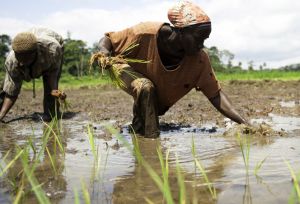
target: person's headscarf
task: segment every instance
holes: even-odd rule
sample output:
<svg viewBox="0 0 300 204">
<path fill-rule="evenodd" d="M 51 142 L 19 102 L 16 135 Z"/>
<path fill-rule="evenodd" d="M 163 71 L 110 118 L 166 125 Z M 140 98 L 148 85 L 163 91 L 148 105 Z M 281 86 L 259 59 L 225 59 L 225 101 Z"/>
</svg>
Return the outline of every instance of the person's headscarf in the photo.
<svg viewBox="0 0 300 204">
<path fill-rule="evenodd" d="M 12 42 L 12 50 L 13 48 L 14 52 L 21 53 L 35 51 L 37 48 L 37 39 L 34 35 L 34 34 L 27 32 L 23 32 L 16 35 Z"/>
<path fill-rule="evenodd" d="M 209 23 L 210 19 L 207 15 L 200 7 L 193 3 L 192 2 L 183 0 L 179 2 L 169 9 L 168 13 L 168 17 L 170 21 L 174 26 L 174 27 L 178 27 L 180 28 L 196 24 L 203 23 Z"/>
</svg>

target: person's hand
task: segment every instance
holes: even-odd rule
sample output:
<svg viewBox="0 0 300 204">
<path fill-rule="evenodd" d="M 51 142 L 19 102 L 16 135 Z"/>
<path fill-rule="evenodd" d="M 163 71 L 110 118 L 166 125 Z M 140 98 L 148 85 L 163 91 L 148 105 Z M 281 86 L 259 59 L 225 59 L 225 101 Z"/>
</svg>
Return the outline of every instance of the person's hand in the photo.
<svg viewBox="0 0 300 204">
<path fill-rule="evenodd" d="M 98 62 L 99 66 L 103 69 L 108 69 L 112 67 L 110 66 L 112 66 L 110 57 L 108 57 L 104 55 L 102 56 L 99 58 L 98 57 Z"/>
<path fill-rule="evenodd" d="M 111 57 L 110 57 L 106 54 L 102 52 L 98 52 L 98 53 L 93 54 L 90 60 L 90 65 L 94 66 L 98 66 L 102 69 L 108 69 L 110 68 L 112 64 L 111 61 Z"/>
<path fill-rule="evenodd" d="M 65 100 L 67 96 L 63 91 L 57 90 L 52 90 L 51 93 L 51 95 L 62 100 Z"/>
<path fill-rule="evenodd" d="M 108 55 L 102 52 L 98 52 L 98 53 L 92 55 L 91 60 L 90 58 L 90 63 L 91 65 L 95 65 L 95 63 L 100 67 L 102 71 L 106 69 L 109 69 L 116 66 L 118 64 L 127 64 L 127 62 L 123 55 L 111 56 Z"/>
</svg>

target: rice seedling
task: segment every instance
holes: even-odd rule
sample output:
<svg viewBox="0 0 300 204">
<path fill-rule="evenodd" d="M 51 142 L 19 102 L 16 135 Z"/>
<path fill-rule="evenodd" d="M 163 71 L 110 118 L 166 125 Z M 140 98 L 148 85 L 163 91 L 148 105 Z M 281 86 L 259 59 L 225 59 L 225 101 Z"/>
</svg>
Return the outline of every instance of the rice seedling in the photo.
<svg viewBox="0 0 300 204">
<path fill-rule="evenodd" d="M 246 173 L 248 176 L 249 172 L 249 164 L 250 148 L 250 137 L 246 135 L 242 138 L 240 134 L 241 133 L 237 133 L 237 140 L 239 144 L 241 152 L 242 152 L 243 159 L 246 170 Z"/>
<path fill-rule="evenodd" d="M 92 130 L 90 123 L 87 127 L 88 133 L 88 137 L 90 145 L 92 152 L 93 155 L 95 159 L 98 158 L 98 152 L 95 144 L 95 140 L 94 135 L 92 131 Z"/>
<path fill-rule="evenodd" d="M 177 178 L 179 189 L 179 203 L 183 204 L 187 203 L 186 197 L 186 193 L 184 181 L 184 176 L 183 176 L 181 168 L 179 164 L 177 154 L 176 157 L 176 170 Z"/>
<path fill-rule="evenodd" d="M 64 154 L 64 149 L 60 135 L 55 130 L 58 126 L 57 118 L 53 118 L 53 120 L 49 124 L 45 123 L 45 128 L 42 137 L 41 145 L 37 147 L 30 136 L 22 147 L 16 146 L 16 151 L 14 158 L 4 166 L 0 166 L 0 177 L 5 174 L 17 163 L 22 165 L 15 169 L 9 174 L 6 179 L 11 186 L 11 191 L 16 193 L 14 197 L 14 203 L 20 203 L 25 196 L 32 190 L 39 203 L 51 203 L 42 188 L 42 184 L 39 184 L 35 176 L 36 171 L 42 162 L 45 158 L 45 154 L 48 155 L 52 168 L 56 177 L 57 173 L 58 175 L 57 148 Z M 8 151 L 4 157 L 1 160 L 5 161 L 12 151 Z M 52 146 L 52 141 L 54 141 L 53 146 Z M 33 133 L 34 136 L 34 130 Z"/>
<path fill-rule="evenodd" d="M 37 153 L 37 148 L 36 148 L 31 136 L 30 136 L 27 141 L 28 145 L 30 146 L 32 150 L 34 155 Z"/>
<path fill-rule="evenodd" d="M 107 152 L 105 158 L 104 165 L 103 163 L 102 170 L 102 176 L 99 178 L 103 178 L 104 177 L 104 173 L 106 169 L 108 158 L 109 153 L 109 149 L 108 147 Z"/>
<path fill-rule="evenodd" d="M 149 164 L 145 164 L 147 165 L 145 167 L 148 172 L 152 178 L 156 180 L 156 183 L 159 187 L 159 185 L 163 184 L 161 191 L 163 192 L 164 196 L 169 204 L 172 203 L 174 203 L 169 182 L 169 159 L 169 154 L 170 150 L 168 147 L 165 158 L 164 160 L 160 146 L 157 149 L 157 152 L 159 159 L 161 167 L 163 180 L 162 181 L 162 182 L 157 179 L 161 179 L 160 178 L 156 172 L 155 174 L 155 172 Z"/>
<path fill-rule="evenodd" d="M 93 175 L 96 175 L 96 180 L 100 179 L 99 178 L 98 175 L 100 170 L 101 158 L 101 156 L 99 154 L 99 145 L 96 146 L 95 141 L 94 133 L 93 132 L 93 128 L 92 130 L 90 123 L 87 127 L 88 133 L 88 138 L 89 142 L 92 152 L 94 159 L 94 171 Z"/>
<path fill-rule="evenodd" d="M 85 202 L 85 204 L 90 204 L 91 202 L 89 193 L 87 188 L 84 182 L 82 181 L 81 180 L 81 185 L 83 196 L 83 198 Z"/>
<path fill-rule="evenodd" d="M 67 97 L 67 95 L 65 94 L 66 93 L 60 90 L 52 90 L 51 93 L 52 96 L 54 96 L 60 105 L 61 108 L 63 112 L 68 111 L 71 106 L 70 102 L 68 102 Z"/>
<path fill-rule="evenodd" d="M 265 158 L 256 164 L 254 171 L 254 175 L 257 176 L 258 176 L 258 172 L 261 168 L 263 164 L 266 160 L 268 156 L 265 157 Z"/>
<path fill-rule="evenodd" d="M 212 199 L 216 200 L 217 198 L 217 193 L 215 188 L 213 184 L 209 179 L 205 169 L 201 162 L 197 159 L 197 155 L 195 147 L 194 138 L 192 138 L 192 153 L 196 167 L 197 167 L 204 179 L 212 198 Z"/>
<path fill-rule="evenodd" d="M 284 161 L 288 168 L 292 177 L 293 183 L 293 192 L 290 197 L 289 200 L 289 204 L 292 203 L 299 203 L 300 201 L 300 186 L 299 182 L 300 174 L 297 176 L 294 170 L 290 164 L 285 158 Z M 298 201 L 295 201 L 295 196 Z"/>
<path fill-rule="evenodd" d="M 36 153 L 34 157 L 30 160 L 30 164 L 29 175 L 33 175 L 37 167 L 41 162 L 44 157 L 44 153 L 48 153 L 47 154 L 50 160 L 52 168 L 56 176 L 58 171 L 57 169 L 58 167 L 58 163 L 56 160 L 57 157 L 56 148 L 58 142 L 60 149 L 64 156 L 64 148 L 53 128 L 56 124 L 54 120 L 52 120 L 49 125 L 46 123 L 44 123 L 46 128 L 43 133 L 41 146 L 38 152 L 36 149 Z M 32 148 L 29 140 L 24 148 L 27 152 L 28 159 L 27 160 L 30 158 L 29 151 Z M 55 140 L 54 141 L 53 148 L 54 155 L 51 154 L 48 146 L 49 146 L 51 139 Z"/>
<path fill-rule="evenodd" d="M 14 200 L 13 204 L 17 204 L 21 203 L 21 200 L 24 195 L 24 184 L 23 181 L 19 188 Z"/>
<path fill-rule="evenodd" d="M 151 199 L 145 198 L 144 198 L 147 203 L 150 204 L 156 204 L 150 200 Z"/>
<path fill-rule="evenodd" d="M 21 161 L 23 168 L 24 174 L 25 172 L 26 177 L 31 185 L 33 191 L 37 198 L 40 204 L 41 203 L 45 204 L 49 204 L 51 203 L 50 201 L 43 190 L 35 177 L 33 171 L 34 173 L 35 168 L 32 167 L 34 166 L 29 166 L 30 161 L 29 161 L 28 157 L 29 158 L 28 148 L 25 148 L 23 153 L 21 155 Z"/>
<path fill-rule="evenodd" d="M 7 171 L 12 168 L 17 161 L 21 155 L 21 153 L 16 155 L 15 155 L 13 159 L 6 163 L 8 163 L 4 168 L 3 164 L 0 163 L 0 177 L 6 178 L 5 179 L 8 183 L 12 189 L 12 191 L 15 191 L 19 186 L 17 181 L 15 177 L 10 178 L 8 177 L 2 177 L 9 172 Z M 7 159 L 8 155 L 9 156 L 11 152 L 10 149 L 4 156 L 1 160 L 1 162 L 5 163 Z"/>
<path fill-rule="evenodd" d="M 57 154 L 62 154 L 63 157 L 65 154 L 65 148 L 63 144 L 62 139 L 58 130 L 58 133 L 54 130 L 57 129 L 58 124 L 58 120 L 55 116 L 50 123 L 48 126 L 48 124 L 44 122 L 46 129 L 44 132 L 43 137 L 43 141 L 42 146 L 38 155 L 37 158 L 40 158 L 44 153 L 45 152 L 48 156 L 52 168 L 56 179 L 57 175 L 58 177 L 59 168 L 62 168 L 57 160 L 58 157 L 61 157 Z M 36 162 L 36 165 L 38 165 L 38 162 Z M 50 143 L 54 142 L 53 143 L 53 144 Z"/>
<path fill-rule="evenodd" d="M 78 189 L 74 189 L 74 204 L 80 204 L 80 199 L 79 194 L 77 190 Z"/>
<path fill-rule="evenodd" d="M 249 203 L 249 204 L 253 203 L 252 200 L 251 186 L 249 180 L 249 175 L 246 175 L 245 180 L 246 178 L 244 189 L 243 199 L 243 203 Z"/>
<path fill-rule="evenodd" d="M 57 167 L 56 161 L 54 156 L 53 158 L 48 148 L 47 146 L 46 149 L 46 150 L 51 163 L 51 165 L 53 169 L 55 176 L 57 176 L 58 175 L 56 165 Z"/>
<path fill-rule="evenodd" d="M 17 155 L 3 168 L 0 164 L 1 171 L 0 173 L 0 177 L 2 177 L 4 173 L 5 174 L 8 170 L 8 169 L 12 167 L 13 165 L 19 158 L 23 153 L 24 151 L 23 150 L 19 151 Z M 6 159 L 10 152 L 9 150 L 3 158 L 3 161 Z"/>
<path fill-rule="evenodd" d="M 132 138 L 133 147 L 129 144 L 127 140 L 120 135 L 115 129 L 110 126 L 107 126 L 108 130 L 118 138 L 124 145 L 130 151 L 134 154 L 137 160 L 138 164 L 142 166 L 147 172 L 151 178 L 155 183 L 163 194 L 165 199 L 168 204 L 173 204 L 174 202 L 173 197 L 171 192 L 171 188 L 169 182 L 169 168 L 168 163 L 169 153 L 169 149 L 167 150 L 166 155 L 164 160 L 162 153 L 161 148 L 157 148 L 157 152 L 160 163 L 161 170 L 162 174 L 162 179 L 159 175 L 143 157 L 141 153 L 138 141 L 138 138 L 134 134 Z M 153 203 L 147 198 L 145 198 L 148 203 Z"/>
<path fill-rule="evenodd" d="M 131 72 L 125 69 L 123 69 L 125 64 L 126 65 L 129 63 L 149 63 L 150 61 L 135 59 L 128 58 L 126 57 L 132 50 L 138 46 L 140 45 L 135 43 L 131 44 L 117 56 L 107 56 L 100 52 L 93 54 L 90 59 L 90 71 L 95 61 L 100 68 L 100 72 L 101 72 L 103 76 L 106 72 L 107 73 L 112 82 L 112 83 L 121 88 L 127 87 L 126 86 L 126 85 L 122 79 L 121 78 L 121 72 L 125 72 L 134 78 L 135 78 L 135 75 Z"/>
<path fill-rule="evenodd" d="M 61 152 L 61 153 L 65 154 L 65 149 L 63 143 L 62 138 L 60 134 L 60 131 L 57 132 L 54 130 L 58 129 L 58 121 L 57 117 L 54 117 L 51 121 L 49 126 L 46 122 L 43 122 L 47 129 L 46 130 L 46 134 L 44 134 L 44 136 L 46 135 L 48 136 L 45 141 L 47 144 L 50 136 L 51 134 L 54 138 L 54 146 L 56 150 L 56 144 L 57 144 Z"/>
</svg>

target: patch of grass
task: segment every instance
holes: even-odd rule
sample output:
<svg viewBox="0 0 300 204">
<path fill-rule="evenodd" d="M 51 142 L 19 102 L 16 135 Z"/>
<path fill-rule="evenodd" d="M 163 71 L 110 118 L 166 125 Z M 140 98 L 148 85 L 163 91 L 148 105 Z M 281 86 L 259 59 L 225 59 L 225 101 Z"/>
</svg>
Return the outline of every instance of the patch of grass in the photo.
<svg viewBox="0 0 300 204">
<path fill-rule="evenodd" d="M 220 81 L 239 80 L 278 80 L 289 81 L 300 80 L 300 71 L 293 71 L 271 70 L 264 70 L 260 71 L 243 71 L 230 73 L 222 72 L 216 72 L 217 79 Z M 73 89 L 77 89 L 83 87 L 95 87 L 111 83 L 110 76 L 106 75 L 101 76 L 100 74 L 96 75 L 90 75 L 79 77 L 72 76 L 69 74 L 63 73 L 59 82 L 59 90 Z M 43 88 L 43 83 L 41 78 L 35 80 L 35 85 L 37 90 Z M 24 82 L 22 88 L 26 90 L 32 90 L 32 82 Z"/>
<path fill-rule="evenodd" d="M 294 80 L 300 80 L 300 71 L 294 71 L 276 70 L 263 70 L 259 71 L 247 71 L 231 72 L 233 73 L 227 72 L 217 72 L 216 75 L 218 79 L 218 80 L 222 81 L 235 80 L 281 80 L 285 81 Z"/>
<path fill-rule="evenodd" d="M 76 89 L 84 87 L 95 87 L 103 85 L 108 84 L 110 83 L 109 78 L 108 76 L 101 76 L 97 75 L 91 76 L 91 75 L 79 77 L 72 76 L 68 74 L 62 74 L 62 77 L 60 78 L 59 85 L 59 89 L 61 90 L 72 89 Z M 43 88 L 43 82 L 41 78 L 35 80 L 35 85 L 37 90 Z M 32 82 L 24 82 L 22 86 L 22 89 L 28 90 L 32 90 Z"/>
</svg>

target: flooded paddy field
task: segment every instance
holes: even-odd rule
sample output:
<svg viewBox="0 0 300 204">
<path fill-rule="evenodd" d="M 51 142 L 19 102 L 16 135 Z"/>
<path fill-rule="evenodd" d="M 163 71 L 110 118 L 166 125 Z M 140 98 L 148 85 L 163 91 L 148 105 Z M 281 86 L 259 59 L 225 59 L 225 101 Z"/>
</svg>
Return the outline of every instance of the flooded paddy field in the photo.
<svg viewBox="0 0 300 204">
<path fill-rule="evenodd" d="M 32 119 L 32 112 L 42 112 L 42 94 L 38 93 L 37 99 L 31 99 L 31 91 L 23 91 L 16 105 L 6 119 L 9 123 L 0 125 L 0 162 L 1 166 L 0 183 L 0 203 L 12 203 L 19 197 L 21 203 L 40 203 L 31 185 L 36 184 L 35 189 L 39 189 L 51 203 L 89 203 L 127 203 L 170 203 L 169 197 L 176 204 L 184 200 L 188 203 L 270 203 L 297 203 L 297 195 L 293 177 L 289 168 L 290 166 L 299 179 L 300 167 L 300 126 L 299 81 L 287 82 L 275 81 L 247 82 L 233 81 L 223 84 L 224 90 L 238 110 L 257 127 L 265 127 L 258 133 L 243 134 L 244 127 L 239 126 L 226 119 L 211 106 L 206 98 L 200 93 L 192 91 L 160 118 L 161 136 L 157 139 L 136 138 L 127 131 L 131 118 L 132 99 L 121 91 L 109 86 L 94 88 L 83 87 L 77 90 L 66 90 L 72 107 L 65 117 L 53 126 Z M 168 161 L 167 176 L 168 185 L 161 187 L 170 194 L 164 196 L 151 170 L 155 171 L 162 180 L 166 164 L 162 168 L 158 152 Z M 26 157 L 19 156 L 10 167 L 10 161 L 27 148 Z M 26 168 L 31 170 L 35 160 L 34 176 L 26 175 Z M 137 153 L 132 151 L 134 143 L 140 157 L 136 157 Z M 199 169 L 199 164 L 204 170 Z M 26 165 L 26 160 L 30 165 Z"/>
</svg>

